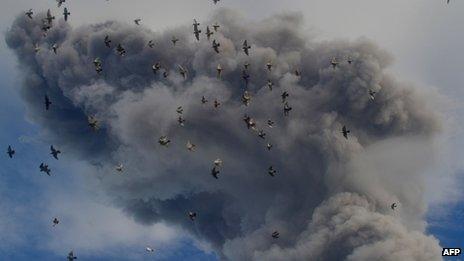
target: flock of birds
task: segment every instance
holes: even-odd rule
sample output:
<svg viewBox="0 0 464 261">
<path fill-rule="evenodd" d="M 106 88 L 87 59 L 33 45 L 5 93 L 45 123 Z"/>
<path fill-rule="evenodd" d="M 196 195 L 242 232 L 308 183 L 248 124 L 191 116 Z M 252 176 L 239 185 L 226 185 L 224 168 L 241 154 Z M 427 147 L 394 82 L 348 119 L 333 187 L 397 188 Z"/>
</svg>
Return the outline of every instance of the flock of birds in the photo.
<svg viewBox="0 0 464 261">
<path fill-rule="evenodd" d="M 211 38 L 220 28 L 220 24 L 216 23 L 211 26 L 211 28 L 207 25 L 205 34 L 215 53 L 221 54 L 221 44 L 214 38 L 211 43 Z M 261 139 L 266 139 L 266 133 L 262 130 L 257 129 L 256 121 L 251 117 L 245 114 L 243 118 L 247 128 L 256 132 Z M 44 19 L 42 19 L 42 26 L 43 36 L 46 37 L 48 31 L 52 28 L 55 18 L 49 9 Z M 281 95 L 284 116 L 289 116 L 292 109 L 287 100 L 289 93 L 284 90 Z M 222 160 L 218 158 L 213 163 L 211 174 L 215 179 L 219 178 L 220 169 L 222 165 Z M 163 78 L 167 78 L 169 74 L 168 68 L 163 67 L 160 62 L 156 62 L 152 67 L 153 74 L 157 74 L 163 68 Z M 246 86 L 248 86 L 250 75 L 248 69 L 250 65 L 247 61 L 242 69 L 242 77 Z M 103 73 L 103 61 L 97 56 L 93 61 L 94 68 L 97 74 Z M 193 28 L 193 34 L 196 40 L 200 41 L 201 32 L 200 23 L 194 19 Z M 99 128 L 99 121 L 93 116 L 88 116 L 88 126 L 96 132 Z M 252 47 L 247 40 L 244 40 L 241 48 L 245 55 L 250 56 Z M 180 126 L 184 126 L 186 120 L 183 117 L 183 109 L 180 105 L 176 111 L 178 115 L 178 122 Z M 251 101 L 251 94 L 246 90 L 241 97 L 242 102 L 247 107 Z M 120 42 L 115 46 L 115 52 L 121 56 L 126 56 L 126 50 Z M 158 140 L 159 145 L 167 147 L 172 141 L 166 136 L 161 136 Z M 51 170 L 48 165 L 42 162 L 39 167 L 40 172 L 43 172 L 51 177 Z M 188 70 L 181 65 L 178 65 L 178 72 L 185 80 L 188 76 Z M 108 48 L 112 48 L 112 40 L 108 34 L 101 41 Z M 58 161 L 58 156 L 61 152 L 52 145 L 50 148 L 50 154 Z M 49 96 L 45 94 L 44 101 L 45 110 L 48 111 L 52 104 Z M 344 138 L 348 139 L 351 132 L 346 126 L 342 126 L 341 133 Z M 335 71 L 341 62 L 335 57 L 330 60 L 330 64 Z M 64 7 L 63 14 L 64 20 L 67 22 L 71 14 L 66 6 Z M 189 140 L 186 145 L 187 150 L 191 151 L 195 151 L 196 145 Z M 277 171 L 273 166 L 269 166 L 268 170 L 268 174 L 273 177 L 277 175 Z M 223 68 L 219 63 L 216 68 L 216 72 L 217 78 L 221 78 Z M 7 153 L 10 158 L 13 158 L 16 152 L 10 145 L 7 149 Z M 193 211 L 188 211 L 188 216 L 193 222 L 197 217 L 197 213 Z M 33 19 L 34 14 L 32 8 L 24 13 L 28 19 Z M 271 60 L 264 65 L 266 69 L 271 72 L 274 66 Z M 59 47 L 57 42 L 50 47 L 53 53 L 57 54 Z M 73 251 L 70 251 L 67 257 L 69 261 L 77 259 Z M 171 41 L 174 48 L 180 39 L 173 35 Z M 376 91 L 369 90 L 368 95 L 371 100 L 375 99 Z M 124 165 L 121 163 L 114 168 L 119 172 L 124 172 Z M 215 109 L 221 107 L 221 102 L 216 98 L 213 103 Z M 273 120 L 269 119 L 267 123 L 268 128 L 273 128 L 275 123 Z M 274 83 L 269 79 L 266 86 L 272 91 Z M 275 239 L 280 237 L 279 231 L 275 231 L 270 235 Z M 151 40 L 146 44 L 150 48 L 155 48 L 155 42 Z M 52 221 L 54 227 L 60 223 L 59 219 L 55 217 Z M 56 0 L 60 8 L 67 0 Z M 133 22 L 137 25 L 141 24 L 141 18 L 136 18 Z M 35 44 L 34 50 L 37 54 L 40 50 L 39 44 Z M 301 77 L 301 72 L 297 69 L 293 72 L 297 77 Z M 201 103 L 205 105 L 208 101 L 205 96 L 202 96 Z M 351 65 L 353 61 L 351 57 L 347 57 L 346 62 Z M 390 206 L 393 211 L 397 208 L 398 204 L 394 203 Z M 150 247 L 146 247 L 147 253 L 156 251 Z M 273 145 L 268 142 L 266 146 L 268 150 L 272 149 Z M 213 0 L 215 5 L 221 0 Z"/>
</svg>

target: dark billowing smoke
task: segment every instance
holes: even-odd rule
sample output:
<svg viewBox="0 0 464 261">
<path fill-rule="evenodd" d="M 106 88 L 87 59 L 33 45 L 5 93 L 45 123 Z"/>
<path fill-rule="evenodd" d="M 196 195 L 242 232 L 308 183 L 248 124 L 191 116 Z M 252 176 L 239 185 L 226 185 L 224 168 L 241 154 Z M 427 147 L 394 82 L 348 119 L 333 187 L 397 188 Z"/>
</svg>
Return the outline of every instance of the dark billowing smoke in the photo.
<svg viewBox="0 0 464 261">
<path fill-rule="evenodd" d="M 251 22 L 229 10 L 221 10 L 213 15 L 210 21 L 200 21 L 202 31 L 217 21 L 220 27 L 209 42 L 203 33 L 199 42 L 195 40 L 190 25 L 157 34 L 145 27 L 115 22 L 72 28 L 63 21 L 56 21 L 46 38 L 41 31 L 41 14 L 32 21 L 20 15 L 6 34 L 7 45 L 17 54 L 24 79 L 21 91 L 27 103 L 29 116 L 44 128 L 50 140 L 96 165 L 102 186 L 128 214 L 143 223 L 165 222 L 182 226 L 197 238 L 208 241 L 224 260 L 440 260 L 438 240 L 425 234 L 422 169 L 429 160 L 431 139 L 440 128 L 439 118 L 426 107 L 426 99 L 384 72 L 391 60 L 389 56 L 368 40 L 313 42 L 302 33 L 302 16 L 297 14 L 278 15 L 260 22 Z M 266 134 L 265 140 L 258 137 L 258 132 L 247 128 L 243 118 L 247 113 Z M 224 160 L 217 180 L 210 175 L 215 158 Z M 288 103 L 292 108 L 288 117 L 283 114 L 282 91 L 289 92 Z M 101 129 L 94 133 L 88 126 L 89 114 L 100 121 Z M 176 110 L 179 105 L 184 107 L 185 126 L 178 126 Z M 246 89 L 252 96 L 250 106 L 243 105 L 240 98 Z M 44 110 L 43 97 L 47 93 L 53 102 L 50 112 Z M 249 64 L 249 85 L 241 79 L 245 62 Z M 97 75 L 93 62 L 96 57 L 101 58 L 103 73 Z M 159 146 L 158 139 L 164 134 L 172 141 L 168 147 Z M 114 166 L 121 162 L 126 167 L 123 175 L 115 174 Z M 114 49 L 119 42 L 128 53 L 122 58 Z M 210 45 L 213 38 L 220 43 L 220 54 L 216 54 Z M 347 141 L 340 132 L 344 124 L 352 131 Z M 241 49 L 245 38 L 251 46 L 249 57 Z M 185 214 L 192 209 L 199 217 L 192 223 Z M 178 64 L 189 70 L 186 80 L 179 74 Z M 186 149 L 187 140 L 197 145 L 195 153 Z M 267 174 L 270 164 L 278 171 L 274 178 Z M 221 78 L 215 77 L 218 63 L 224 69 Z M 104 43 L 105 34 L 110 36 L 112 48 L 107 48 Z M 335 69 L 329 64 L 333 56 L 341 63 Z M 163 66 L 156 75 L 152 67 L 158 61 Z M 277 229 L 281 237 L 275 240 L 269 235 Z M 400 202 L 396 211 L 389 209 L 392 202 Z M 274 129 L 267 126 L 268 118 L 276 122 Z M 59 47 L 56 55 L 50 48 L 55 42 Z M 265 66 L 270 60 L 274 66 L 270 73 Z M 219 108 L 212 107 L 215 98 L 222 104 Z M 171 42 L 173 36 L 180 39 L 174 48 Z M 376 91 L 375 100 L 370 99 L 369 90 Z M 155 42 L 154 49 L 147 46 L 149 39 Z M 267 85 L 268 79 L 274 83 L 272 92 Z M 274 146 L 269 152 L 266 147 L 268 141 Z M 33 50 L 36 43 L 41 47 L 38 53 Z M 168 78 L 162 76 L 166 68 L 169 73 Z M 209 103 L 200 103 L 203 95 Z M 295 76 L 295 70 L 299 70 L 302 76 Z"/>
</svg>

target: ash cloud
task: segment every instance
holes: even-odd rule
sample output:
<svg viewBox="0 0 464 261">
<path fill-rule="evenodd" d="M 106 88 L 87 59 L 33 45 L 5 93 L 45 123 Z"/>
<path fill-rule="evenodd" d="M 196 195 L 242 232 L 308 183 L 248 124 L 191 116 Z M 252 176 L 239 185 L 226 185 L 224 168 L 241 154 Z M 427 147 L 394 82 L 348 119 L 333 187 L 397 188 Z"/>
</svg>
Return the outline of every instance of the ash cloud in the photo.
<svg viewBox="0 0 464 261">
<path fill-rule="evenodd" d="M 303 33 L 302 15 L 292 13 L 274 16 L 259 22 L 252 22 L 230 10 L 220 10 L 212 15 L 209 21 L 200 21 L 202 29 L 216 22 L 222 27 L 211 37 L 221 43 L 220 54 L 216 54 L 203 34 L 200 42 L 195 41 L 190 25 L 163 32 L 154 32 L 147 28 L 113 21 L 73 28 L 61 20 L 56 22 L 46 37 L 42 37 L 40 13 L 33 21 L 19 15 L 6 35 L 6 43 L 17 55 L 24 82 L 20 89 L 28 108 L 28 116 L 44 128 L 49 139 L 96 166 L 101 186 L 114 198 L 114 202 L 137 221 L 149 225 L 160 221 L 183 227 L 198 238 L 209 242 L 223 260 L 440 260 L 439 242 L 425 233 L 423 217 L 426 209 L 421 169 L 429 160 L 429 154 L 414 158 L 417 164 L 406 164 L 404 160 L 421 149 L 396 152 L 405 157 L 393 158 L 378 171 L 374 164 L 361 160 L 368 155 L 380 162 L 391 141 L 401 139 L 411 148 L 426 148 L 440 128 L 440 120 L 414 90 L 385 72 L 392 58 L 369 40 L 316 42 Z M 266 133 L 266 140 L 261 140 L 254 131 L 248 130 L 242 119 L 245 114 L 249 114 Z M 280 95 L 284 90 L 290 94 L 288 101 L 293 109 L 288 117 L 284 117 Z M 212 161 L 220 157 L 224 162 L 217 181 L 210 174 Z M 101 121 L 101 129 L 95 133 L 86 126 L 89 114 Z M 170 74 L 167 78 L 162 77 L 163 68 L 155 76 L 150 66 L 159 61 Z M 243 65 L 249 61 L 250 82 L 246 87 L 241 77 Z M 45 112 L 41 99 L 46 93 L 53 100 L 52 110 Z M 176 109 L 184 106 L 185 127 L 178 126 Z M 239 99 L 246 89 L 252 94 L 250 106 L 244 106 Z M 159 146 L 158 137 L 167 135 L 172 141 L 168 148 Z M 102 61 L 103 74 L 96 74 L 93 61 L 98 56 Z M 240 49 L 245 38 L 252 47 L 249 58 Z M 344 124 L 353 132 L 347 141 L 339 132 Z M 125 174 L 114 174 L 114 165 L 120 162 L 125 164 Z M 113 49 L 119 42 L 128 53 L 122 58 Z M 185 81 L 178 73 L 178 64 L 189 70 Z M 194 153 L 184 147 L 189 139 L 198 146 Z M 192 223 L 185 214 L 192 209 L 199 217 Z M 274 179 L 266 173 L 271 164 L 278 172 Z M 341 64 L 334 70 L 330 64 L 332 57 L 337 57 Z M 215 76 L 218 63 L 224 69 L 220 80 Z M 105 34 L 112 39 L 112 48 L 107 48 L 104 43 Z M 400 202 L 400 209 L 393 212 L 389 205 L 395 201 Z M 282 235 L 277 241 L 269 235 L 276 229 Z M 275 120 L 276 126 L 271 129 L 266 126 L 267 119 Z M 377 92 L 374 102 L 369 97 L 369 89 Z M 50 48 L 55 42 L 59 47 L 56 56 Z M 217 110 L 212 105 L 215 98 L 222 103 Z M 175 48 L 171 42 L 173 35 L 180 39 Z M 265 67 L 269 60 L 274 64 L 271 73 Z M 271 92 L 266 85 L 269 79 L 275 84 Z M 149 40 L 155 41 L 155 48 L 146 47 Z M 36 43 L 42 48 L 37 54 L 33 51 Z M 269 151 L 265 148 L 268 141 L 275 146 Z M 210 101 L 201 105 L 202 95 Z M 353 59 L 352 65 L 345 62 L 348 56 Z M 301 70 L 301 77 L 295 76 L 294 70 Z"/>
</svg>

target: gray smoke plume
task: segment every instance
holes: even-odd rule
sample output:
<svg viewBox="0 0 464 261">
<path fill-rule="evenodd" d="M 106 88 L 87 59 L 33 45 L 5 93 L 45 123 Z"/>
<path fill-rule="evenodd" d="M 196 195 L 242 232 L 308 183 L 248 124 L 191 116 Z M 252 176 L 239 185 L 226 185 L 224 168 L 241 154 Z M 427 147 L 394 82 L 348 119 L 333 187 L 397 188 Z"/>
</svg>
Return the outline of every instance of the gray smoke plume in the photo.
<svg viewBox="0 0 464 261">
<path fill-rule="evenodd" d="M 102 186 L 114 199 L 115 203 L 136 220 L 148 225 L 159 221 L 181 226 L 194 236 L 210 243 L 223 260 L 441 260 L 438 241 L 425 233 L 426 223 L 422 220 L 426 210 L 422 172 L 431 157 L 430 148 L 434 134 L 440 130 L 440 120 L 427 106 L 427 101 L 414 89 L 399 82 L 385 72 L 392 58 L 369 40 L 315 42 L 303 33 L 302 16 L 294 13 L 274 16 L 261 22 L 250 22 L 231 10 L 220 10 L 207 21 L 200 21 L 202 29 L 218 21 L 220 27 L 209 42 L 203 33 L 199 43 L 194 38 L 191 25 L 156 34 L 145 27 L 112 22 L 72 28 L 62 20 L 57 21 L 45 37 L 41 31 L 41 13 L 33 20 L 19 16 L 6 35 L 7 44 L 16 53 L 24 79 L 21 91 L 28 108 L 28 116 L 44 128 L 49 139 L 96 166 Z M 257 129 L 266 131 L 265 141 L 259 138 L 256 131 L 247 128 L 243 118 L 246 113 L 256 121 Z M 100 120 L 101 129 L 95 133 L 88 127 L 87 117 L 91 115 Z M 223 159 L 218 180 L 210 174 L 215 158 Z M 292 109 L 287 117 L 283 115 L 282 91 L 290 93 L 287 100 Z M 184 109 L 185 127 L 178 126 L 176 110 L 179 105 Z M 50 111 L 45 111 L 42 103 L 44 94 L 49 95 L 53 103 Z M 165 134 L 172 141 L 168 148 L 160 146 L 157 139 Z M 248 85 L 241 79 L 245 62 L 250 64 Z M 246 89 L 252 97 L 249 107 L 241 103 L 241 96 Z M 93 61 L 97 57 L 101 58 L 103 73 L 97 75 Z M 125 175 L 114 174 L 114 166 L 121 161 L 125 167 Z M 123 58 L 117 54 L 115 48 L 120 43 L 128 52 Z M 340 132 L 344 124 L 352 131 L 347 141 Z M 249 57 L 241 49 L 245 38 L 251 46 Z M 212 39 L 220 43 L 220 54 L 216 54 L 211 46 Z M 189 71 L 186 80 L 178 73 L 179 64 Z M 198 218 L 192 223 L 187 216 L 188 211 L 198 212 Z M 186 149 L 187 140 L 197 145 L 195 153 Z M 151 69 L 159 61 L 163 67 L 155 75 Z M 329 64 L 333 56 L 341 63 L 335 69 Z M 272 178 L 267 172 L 271 164 L 278 174 Z M 111 38 L 111 49 L 104 46 L 105 35 Z M 217 64 L 224 68 L 221 77 L 216 77 Z M 269 235 L 277 229 L 281 237 L 275 240 Z M 400 202 L 397 211 L 389 209 L 392 202 Z M 50 49 L 55 42 L 60 46 L 56 55 Z M 276 122 L 274 128 L 267 127 L 268 118 Z M 173 36 L 180 39 L 175 47 L 170 43 Z M 212 107 L 215 98 L 222 104 L 219 108 Z M 369 90 L 376 91 L 375 100 L 370 99 Z M 274 145 L 270 152 L 265 148 L 268 141 Z M 149 39 L 155 42 L 154 49 L 147 46 Z M 267 85 L 268 79 L 274 83 L 272 92 Z M 271 72 L 265 66 L 270 60 L 273 65 Z M 37 42 L 41 49 L 35 54 L 34 46 Z M 169 72 L 168 78 L 162 77 L 165 70 Z M 201 104 L 202 95 L 209 101 Z M 302 76 L 294 75 L 298 69 Z"/>
</svg>

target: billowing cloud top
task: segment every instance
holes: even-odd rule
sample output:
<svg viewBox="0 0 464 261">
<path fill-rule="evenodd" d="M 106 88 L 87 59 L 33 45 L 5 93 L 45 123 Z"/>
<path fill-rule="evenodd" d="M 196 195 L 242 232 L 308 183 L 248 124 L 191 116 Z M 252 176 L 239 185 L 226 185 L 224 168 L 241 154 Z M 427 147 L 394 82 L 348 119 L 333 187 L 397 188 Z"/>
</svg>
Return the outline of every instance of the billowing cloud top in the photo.
<svg viewBox="0 0 464 261">
<path fill-rule="evenodd" d="M 220 10 L 207 21 L 201 21 L 201 41 L 195 41 L 191 25 L 157 33 L 142 26 L 111 22 L 72 28 L 62 20 L 56 21 L 45 38 L 41 29 L 43 13 L 31 20 L 22 16 L 18 17 L 6 35 L 7 44 L 16 54 L 25 80 L 21 90 L 28 107 L 29 116 L 44 128 L 48 137 L 96 166 L 102 186 L 126 212 L 140 222 L 150 224 L 161 221 L 180 226 L 213 246 L 224 260 L 440 260 L 438 240 L 425 234 L 422 217 L 426 209 L 422 198 L 423 182 L 416 165 L 426 163 L 427 155 L 415 159 L 417 164 L 408 164 L 401 157 L 393 158 L 378 171 L 374 164 L 382 154 L 382 144 L 394 141 L 400 146 L 413 138 L 413 146 L 426 147 L 440 127 L 439 118 L 427 108 L 426 99 L 384 72 L 391 60 L 389 55 L 367 40 L 314 42 L 302 32 L 302 16 L 297 14 L 278 15 L 260 22 L 252 22 L 229 10 Z M 213 178 L 211 171 L 215 158 L 223 159 L 218 179 Z M 96 132 L 89 129 L 87 116 L 94 116 L 102 127 Z M 288 92 L 287 105 L 293 109 L 285 116 L 281 93 Z M 256 130 L 248 129 L 243 119 L 246 114 L 256 122 Z M 176 108 L 183 107 L 184 126 L 179 126 Z M 52 102 L 51 110 L 44 111 L 43 96 L 48 95 Z M 247 107 L 240 99 L 246 89 L 252 96 Z M 124 163 L 124 175 L 114 174 L 114 165 Z M 249 57 L 241 50 L 244 39 L 251 45 Z M 158 144 L 160 136 L 167 136 L 171 141 L 168 147 Z M 95 72 L 94 60 L 97 56 L 101 61 L 102 73 Z M 250 77 L 247 85 L 243 79 L 244 63 L 250 63 L 246 73 Z M 346 140 L 340 132 L 343 125 L 352 131 Z M 186 216 L 188 211 L 198 212 L 198 218 L 193 222 Z M 119 43 L 127 51 L 123 57 L 118 54 L 116 47 Z M 205 39 L 206 25 L 214 32 L 210 40 Z M 188 141 L 197 145 L 194 153 L 185 148 Z M 221 44 L 217 54 L 212 47 L 212 39 Z M 179 73 L 179 65 L 188 71 L 185 80 Z M 270 165 L 277 171 L 275 178 L 267 174 Z M 154 74 L 151 66 L 159 62 L 162 68 Z M 397 211 L 389 209 L 392 202 L 400 202 Z M 274 230 L 280 231 L 280 239 L 270 237 Z M 334 56 L 339 63 L 334 69 L 330 63 Z M 111 42 L 109 49 L 103 40 L 107 34 Z M 267 126 L 268 118 L 275 122 L 273 129 Z M 264 139 L 257 136 L 260 129 L 266 133 Z M 216 33 L 211 26 L 217 22 L 220 26 Z M 217 77 L 218 64 L 223 68 L 221 76 Z M 425 150 L 406 150 L 408 155 Z M 171 41 L 173 37 L 180 39 L 174 47 Z M 156 44 L 152 49 L 146 44 L 151 40 Z M 214 99 L 222 105 L 214 109 Z M 58 46 L 56 55 L 52 49 L 54 43 Z M 274 146 L 269 151 L 266 147 L 268 142 Z M 273 83 L 272 91 L 268 86 L 268 80 Z M 209 101 L 202 104 L 202 95 Z M 371 100 L 370 91 L 377 92 Z M 272 62 L 270 71 L 265 65 Z"/>
</svg>

